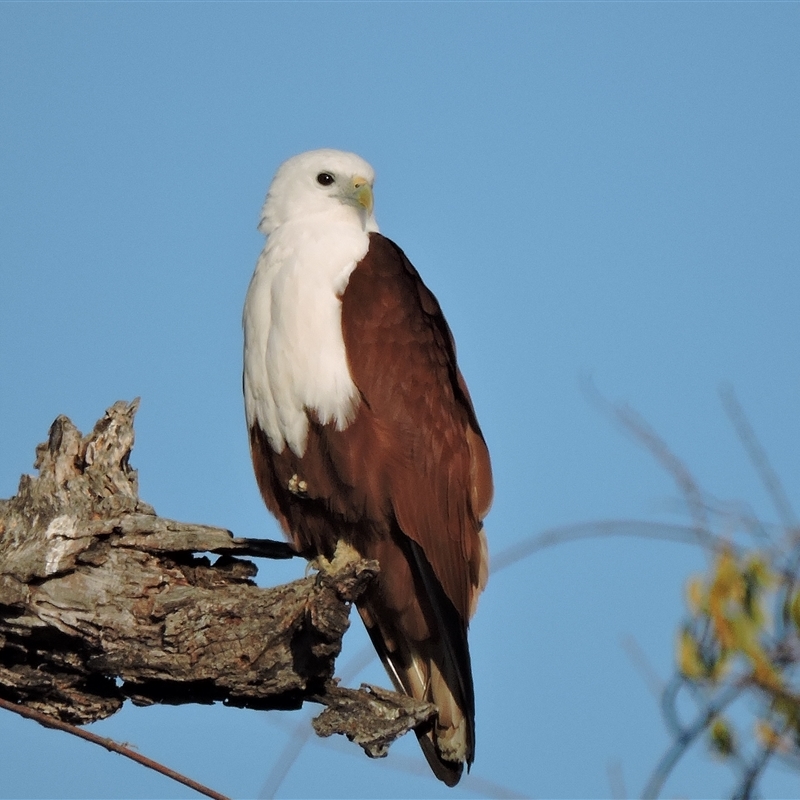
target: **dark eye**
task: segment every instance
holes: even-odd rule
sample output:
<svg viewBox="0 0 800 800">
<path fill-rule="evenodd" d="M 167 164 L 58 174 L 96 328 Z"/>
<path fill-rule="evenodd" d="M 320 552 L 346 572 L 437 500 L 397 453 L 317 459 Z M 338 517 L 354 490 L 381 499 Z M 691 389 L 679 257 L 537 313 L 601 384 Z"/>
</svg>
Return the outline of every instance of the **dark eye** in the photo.
<svg viewBox="0 0 800 800">
<path fill-rule="evenodd" d="M 334 183 L 335 179 L 333 175 L 327 172 L 322 172 L 318 174 L 316 179 L 319 184 L 323 186 L 328 186 Z"/>
</svg>

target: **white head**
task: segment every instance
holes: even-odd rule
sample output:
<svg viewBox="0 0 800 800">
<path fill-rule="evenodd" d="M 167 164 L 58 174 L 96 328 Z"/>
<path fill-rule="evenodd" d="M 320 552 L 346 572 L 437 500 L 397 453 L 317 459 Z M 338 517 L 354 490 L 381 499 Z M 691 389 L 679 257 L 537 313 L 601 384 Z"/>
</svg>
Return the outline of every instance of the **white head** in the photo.
<svg viewBox="0 0 800 800">
<path fill-rule="evenodd" d="M 377 231 L 373 210 L 373 198 L 374 170 L 367 162 L 355 154 L 331 149 L 320 149 L 299 154 L 287 160 L 279 167 L 271 184 L 263 208 L 258 230 L 268 235 L 286 222 L 307 218 L 314 215 L 335 212 L 352 216 L 354 222 L 358 222 L 364 231 Z"/>
</svg>

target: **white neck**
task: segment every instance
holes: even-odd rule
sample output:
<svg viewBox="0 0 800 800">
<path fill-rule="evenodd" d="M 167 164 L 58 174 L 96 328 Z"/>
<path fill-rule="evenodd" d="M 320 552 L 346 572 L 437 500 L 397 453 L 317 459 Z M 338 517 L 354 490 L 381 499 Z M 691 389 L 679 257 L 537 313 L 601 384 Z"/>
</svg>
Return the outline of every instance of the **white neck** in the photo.
<svg viewBox="0 0 800 800">
<path fill-rule="evenodd" d="M 259 259 L 246 298 L 243 318 L 244 336 L 244 393 L 248 427 L 258 423 L 278 453 L 287 445 L 299 456 L 305 452 L 308 429 L 307 411 L 313 411 L 322 424 L 334 423 L 341 431 L 352 421 L 358 402 L 358 392 L 350 376 L 341 329 L 341 297 L 353 270 L 366 253 L 369 245 L 367 229 L 378 230 L 373 220 L 362 220 L 354 208 L 342 206 L 304 218 L 284 223 L 271 232 L 266 246 Z"/>
</svg>

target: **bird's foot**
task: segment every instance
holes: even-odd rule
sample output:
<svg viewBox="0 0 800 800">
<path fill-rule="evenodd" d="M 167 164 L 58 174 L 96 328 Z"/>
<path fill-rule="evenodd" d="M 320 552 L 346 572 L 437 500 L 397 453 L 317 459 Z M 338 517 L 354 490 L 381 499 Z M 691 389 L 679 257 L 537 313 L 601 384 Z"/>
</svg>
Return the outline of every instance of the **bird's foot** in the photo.
<svg viewBox="0 0 800 800">
<path fill-rule="evenodd" d="M 308 567 L 317 569 L 316 581 L 317 585 L 329 585 L 343 601 L 354 602 L 363 593 L 367 586 L 379 572 L 379 565 L 377 561 L 365 559 L 356 549 L 346 542 L 338 541 L 332 560 L 322 556 L 318 556 L 309 562 Z"/>
<path fill-rule="evenodd" d="M 295 473 L 288 482 L 287 489 L 293 494 L 299 497 L 307 497 L 308 484 Z"/>
<path fill-rule="evenodd" d="M 323 574 L 332 576 L 337 575 L 363 559 L 363 557 L 354 547 L 344 540 L 339 540 L 336 546 L 333 558 L 329 560 L 325 556 L 320 555 L 309 561 L 308 568 L 314 568 Z"/>
</svg>

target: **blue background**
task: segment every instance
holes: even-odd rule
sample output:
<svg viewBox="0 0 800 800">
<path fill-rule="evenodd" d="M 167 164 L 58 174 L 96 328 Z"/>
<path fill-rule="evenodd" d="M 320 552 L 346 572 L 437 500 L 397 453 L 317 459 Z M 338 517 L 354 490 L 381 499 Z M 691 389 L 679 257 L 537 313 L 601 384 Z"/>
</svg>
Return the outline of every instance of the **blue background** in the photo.
<svg viewBox="0 0 800 800">
<path fill-rule="evenodd" d="M 141 494 L 163 516 L 227 527 L 239 535 L 278 537 L 251 475 L 241 399 L 241 305 L 262 240 L 255 227 L 268 182 L 280 161 L 307 148 L 334 147 L 356 151 L 377 169 L 376 212 L 382 231 L 401 245 L 440 300 L 457 340 L 460 360 L 493 456 L 497 498 L 487 526 L 493 554 L 557 525 L 627 517 L 686 524 L 689 518 L 669 474 L 590 397 L 588 380 L 606 397 L 636 407 L 714 497 L 746 501 L 768 522 L 776 516 L 723 411 L 717 389 L 733 385 L 791 499 L 800 497 L 800 338 L 798 332 L 800 229 L 800 6 L 796 3 L 172 3 L 3 3 L 0 20 L 0 496 L 11 496 L 56 414 L 65 413 L 85 432 L 114 400 L 142 396 L 132 463 L 140 470 Z M 632 642 L 661 680 L 673 670 L 673 639 L 684 611 L 683 582 L 707 563 L 697 548 L 645 539 L 590 539 L 540 551 L 492 578 L 470 631 L 477 695 L 477 755 L 471 778 L 449 791 L 430 776 L 412 736 L 394 746 L 388 760 L 369 761 L 349 742 L 309 739 L 293 763 L 287 756 L 309 733 L 308 712 L 266 714 L 220 707 L 126 709 L 92 729 L 138 746 L 140 751 L 230 795 L 304 797 L 622 796 L 639 793 L 669 740 L 655 698 L 630 651 Z M 0 719 L 0 794 L 5 797 L 186 797 L 191 791 L 83 742 L 4 713 Z M 668 796 L 711 796 L 730 792 L 735 777 L 698 744 L 667 783 Z M 797 796 L 798 777 L 777 766 L 763 785 L 769 796 Z M 346 674 L 369 643 L 355 620 L 338 668 Z M 303 574 L 302 563 L 261 565 L 260 581 L 275 584 Z M 374 660 L 348 683 L 389 681 Z M 275 764 L 290 767 L 279 786 Z"/>
</svg>

